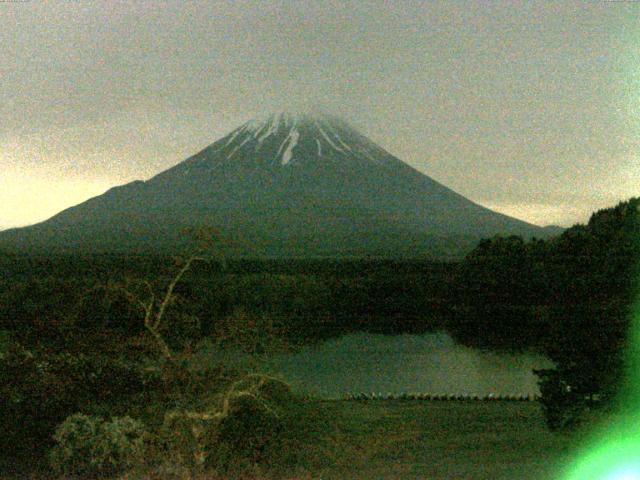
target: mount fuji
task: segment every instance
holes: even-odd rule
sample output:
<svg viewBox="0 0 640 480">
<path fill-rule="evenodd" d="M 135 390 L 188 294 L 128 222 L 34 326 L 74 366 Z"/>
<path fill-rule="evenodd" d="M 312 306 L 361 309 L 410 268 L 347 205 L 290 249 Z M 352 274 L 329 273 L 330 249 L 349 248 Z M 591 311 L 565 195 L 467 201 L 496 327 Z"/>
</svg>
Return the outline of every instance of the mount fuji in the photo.
<svg viewBox="0 0 640 480">
<path fill-rule="evenodd" d="M 326 115 L 298 115 L 278 113 L 260 120 L 249 121 L 193 156 L 146 181 L 137 181 L 111 189 L 104 194 L 65 210 L 46 221 L 32 226 L 0 232 L 0 247 L 33 252 L 168 252 L 184 245 L 184 227 L 212 226 L 226 238 L 234 254 L 261 257 L 365 256 L 404 257 L 438 257 L 463 255 L 481 238 L 501 234 L 544 237 L 549 233 L 544 229 L 492 211 L 469 200 L 418 171 L 387 152 L 339 118 Z"/>
</svg>

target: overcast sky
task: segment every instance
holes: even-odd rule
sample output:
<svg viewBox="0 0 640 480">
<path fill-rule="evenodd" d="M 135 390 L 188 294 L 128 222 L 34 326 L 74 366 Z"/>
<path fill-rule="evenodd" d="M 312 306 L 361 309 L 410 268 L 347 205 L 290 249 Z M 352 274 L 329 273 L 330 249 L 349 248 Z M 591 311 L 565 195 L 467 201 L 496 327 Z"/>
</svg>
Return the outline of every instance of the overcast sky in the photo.
<svg viewBox="0 0 640 480">
<path fill-rule="evenodd" d="M 186 158 L 246 121 L 264 112 L 319 107 L 342 115 L 377 143 L 409 164 L 478 203 L 535 223 L 569 225 L 587 220 L 591 211 L 640 194 L 640 2 L 610 1 L 509 2 L 399 1 L 377 2 L 285 1 L 174 2 L 148 1 L 79 2 L 0 2 L 0 228 L 37 222 L 111 187 L 136 179 L 146 179 Z"/>
</svg>

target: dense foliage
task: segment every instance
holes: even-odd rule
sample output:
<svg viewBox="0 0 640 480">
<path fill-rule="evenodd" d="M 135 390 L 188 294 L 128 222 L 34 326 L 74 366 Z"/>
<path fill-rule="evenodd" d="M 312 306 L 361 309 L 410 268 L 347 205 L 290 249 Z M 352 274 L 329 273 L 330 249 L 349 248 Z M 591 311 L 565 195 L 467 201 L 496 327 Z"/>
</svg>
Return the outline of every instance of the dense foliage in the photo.
<svg viewBox="0 0 640 480">
<path fill-rule="evenodd" d="M 396 333 L 408 331 L 429 331 L 441 326 L 441 319 L 447 314 L 455 271 L 455 265 L 424 262 L 370 261 L 232 261 L 224 271 L 218 263 L 197 263 L 176 288 L 174 307 L 166 313 L 172 317 L 169 323 L 179 322 L 182 326 L 172 330 L 170 341 L 183 342 L 200 338 L 225 329 L 224 324 L 229 317 L 249 316 L 257 320 L 266 316 L 275 328 L 293 342 L 315 341 L 356 330 Z M 141 282 L 148 279 L 156 286 L 165 285 L 172 274 L 173 262 L 168 258 L 135 257 L 130 259 L 103 256 L 71 258 L 67 257 L 41 258 L 12 256 L 0 259 L 0 267 L 7 273 L 0 281 L 0 329 L 11 331 L 15 337 L 29 344 L 35 342 L 66 343 L 65 334 L 83 330 L 84 335 L 106 330 L 116 335 L 136 336 L 143 332 L 139 307 L 129 301 L 121 287 L 125 286 L 144 299 L 146 288 Z"/>
<path fill-rule="evenodd" d="M 91 272 L 66 274 L 65 268 L 42 278 L 27 269 L 24 282 L 4 283 L 0 371 L 0 426 L 3 430 L 0 459 L 2 468 L 22 475 L 38 465 L 47 470 L 46 458 L 59 475 L 83 477 L 110 476 L 132 468 L 164 469 L 164 474 L 184 478 L 204 468 L 218 471 L 249 468 L 291 468 L 293 443 L 282 442 L 296 430 L 296 423 L 288 420 L 301 402 L 279 381 L 247 378 L 238 382 L 247 373 L 200 362 L 193 357 L 194 343 L 208 335 L 221 347 L 239 348 L 256 355 L 272 348 L 288 348 L 269 316 L 246 313 L 239 306 L 208 326 L 213 332 L 206 334 L 186 299 L 191 293 L 187 282 L 174 292 L 179 276 L 174 272 L 186 263 L 172 260 L 167 274 L 150 283 L 145 277 L 110 270 L 104 275 Z M 205 425 L 205 443 L 184 441 L 177 435 L 176 424 L 166 419 L 182 419 L 182 431 L 195 432 Z M 175 455 L 176 438 L 184 455 Z M 290 463 L 273 462 L 286 457 Z"/>
<path fill-rule="evenodd" d="M 555 362 L 556 368 L 538 372 L 541 384 L 542 399 L 550 428 L 559 428 L 577 422 L 584 410 L 608 405 L 619 387 L 623 368 L 623 353 L 631 316 L 631 308 L 636 290 L 637 263 L 640 258 L 640 199 L 632 199 L 615 207 L 594 213 L 587 225 L 575 225 L 556 238 L 546 241 L 534 240 L 526 243 L 518 237 L 496 238 L 484 241 L 462 263 L 458 285 L 460 294 L 448 328 L 463 342 L 490 348 L 536 348 Z"/>
<path fill-rule="evenodd" d="M 82 410 L 95 413 L 109 412 L 118 413 L 132 411 L 149 401 L 149 392 L 156 391 L 162 384 L 157 372 L 144 370 L 141 364 L 120 358 L 97 354 L 57 352 L 40 348 L 28 350 L 18 344 L 13 344 L 2 353 L 0 364 L 0 427 L 4 433 L 0 438 L 0 447 L 4 459 L 13 462 L 25 455 L 30 456 L 41 454 L 52 445 L 51 435 L 55 427 L 69 415 Z"/>
<path fill-rule="evenodd" d="M 116 417 L 108 421 L 100 417 L 94 417 L 81 414 L 75 414 L 70 416 L 61 424 L 57 427 L 53 437 L 56 443 L 50 454 L 50 462 L 53 468 L 57 473 L 66 477 L 78 476 L 94 478 L 122 473 L 133 467 L 145 457 L 145 440 L 146 432 L 143 424 L 127 416 L 123 417 Z"/>
<path fill-rule="evenodd" d="M 0 260 L 0 429 L 0 459 L 7 468 L 41 457 L 64 437 L 53 435 L 65 419 L 78 414 L 109 419 L 129 416 L 151 433 L 156 454 L 171 446 L 159 440 L 169 424 L 221 411 L 220 401 L 244 372 L 194 364 L 191 354 L 205 340 L 222 348 L 240 349 L 255 356 L 356 331 L 367 331 L 393 334 L 446 330 L 463 344 L 494 350 L 537 350 L 555 361 L 556 368 L 538 372 L 549 426 L 557 429 L 577 421 L 585 410 L 608 404 L 619 386 L 630 307 L 633 299 L 636 261 L 640 256 L 639 199 L 594 214 L 587 225 L 576 225 L 554 239 L 525 241 L 518 237 L 497 237 L 483 241 L 459 264 L 416 261 L 344 260 L 195 262 L 161 306 L 163 295 L 182 262 L 171 258 L 146 256 L 39 257 L 4 255 Z M 274 458 L 266 453 L 280 447 L 272 439 L 287 437 L 281 423 L 288 417 L 276 401 L 254 402 L 259 396 L 249 386 L 225 408 L 233 414 L 216 423 L 218 457 L 202 454 L 219 469 L 223 458 L 239 451 L 243 459 Z M 151 331 L 143 320 L 150 304 L 155 314 L 162 310 L 162 320 Z M 249 434 L 263 431 L 247 452 L 240 452 Z M 241 440 L 231 438 L 231 431 L 246 431 Z M 284 402 L 295 411 L 295 399 Z"/>
</svg>

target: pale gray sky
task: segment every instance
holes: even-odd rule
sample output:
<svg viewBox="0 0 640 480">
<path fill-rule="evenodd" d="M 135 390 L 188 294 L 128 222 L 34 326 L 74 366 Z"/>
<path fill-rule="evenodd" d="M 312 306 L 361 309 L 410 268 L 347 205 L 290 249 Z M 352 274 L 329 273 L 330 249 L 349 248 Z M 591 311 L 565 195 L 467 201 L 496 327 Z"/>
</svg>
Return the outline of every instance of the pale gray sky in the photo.
<svg viewBox="0 0 640 480">
<path fill-rule="evenodd" d="M 116 184 L 147 178 L 189 156 L 251 118 L 266 111 L 318 107 L 339 113 L 380 145 L 413 166 L 478 203 L 535 223 L 568 225 L 587 220 L 590 212 L 640 193 L 640 2 L 609 1 L 413 2 L 262 1 L 196 2 L 171 1 L 79 2 L 0 2 L 0 228 L 37 222 Z"/>
</svg>

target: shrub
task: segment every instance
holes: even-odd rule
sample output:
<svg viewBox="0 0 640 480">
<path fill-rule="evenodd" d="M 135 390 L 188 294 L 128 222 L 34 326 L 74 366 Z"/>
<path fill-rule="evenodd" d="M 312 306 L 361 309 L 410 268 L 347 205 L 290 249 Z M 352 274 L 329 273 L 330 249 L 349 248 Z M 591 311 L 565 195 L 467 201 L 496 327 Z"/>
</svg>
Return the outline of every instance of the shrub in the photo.
<svg viewBox="0 0 640 480">
<path fill-rule="evenodd" d="M 265 460 L 264 455 L 267 449 L 277 446 L 279 435 L 283 428 L 282 418 L 273 406 L 258 394 L 245 391 L 235 393 L 229 400 L 229 410 L 219 423 L 213 438 L 217 441 L 212 453 L 209 457 L 209 465 L 219 468 L 227 468 L 236 462 L 245 460 L 251 463 L 260 463 Z"/>
<path fill-rule="evenodd" d="M 107 471 L 116 471 L 128 469 L 135 465 L 143 462 L 145 457 L 145 442 L 146 434 L 144 425 L 139 421 L 126 416 L 122 417 L 115 417 L 109 422 L 102 424 L 95 446 L 95 456 Z"/>
<path fill-rule="evenodd" d="M 144 459 L 145 451 L 145 430 L 142 423 L 128 417 L 115 417 L 110 422 L 106 422 L 100 417 L 89 416 L 81 414 L 74 414 L 66 419 L 56 430 L 54 437 L 56 444 L 50 455 L 50 464 L 57 473 L 67 476 L 79 476 L 92 477 L 112 475 L 128 470 Z"/>
<path fill-rule="evenodd" d="M 0 455 L 4 467 L 14 464 L 23 458 L 37 456 L 49 447 L 50 437 L 56 425 L 75 410 L 76 401 L 69 393 L 68 382 L 62 377 L 52 372 L 50 358 L 39 355 L 14 343 L 5 351 L 0 359 L 0 429 L 3 433 L 0 437 Z"/>
<path fill-rule="evenodd" d="M 161 442 L 166 451 L 167 457 L 189 469 L 200 469 L 205 468 L 228 472 L 232 470 L 244 469 L 248 465 L 267 463 L 270 457 L 276 456 L 281 434 L 285 427 L 287 412 L 297 401 L 292 394 L 288 385 L 278 380 L 260 375 L 250 375 L 233 384 L 225 393 L 218 398 L 215 407 L 203 412 L 179 410 L 166 413 L 161 432 Z"/>
<path fill-rule="evenodd" d="M 597 390 L 592 386 L 579 382 L 585 378 L 586 374 L 578 369 L 548 369 L 533 371 L 539 378 L 538 382 L 541 394 L 539 398 L 548 428 L 554 430 L 574 429 L 590 421 L 590 418 L 605 414 L 613 404 L 612 400 L 615 394 L 613 388 L 617 382 L 611 382 L 607 388 L 601 388 Z M 594 386 L 602 387 L 603 382 Z"/>
<path fill-rule="evenodd" d="M 209 454 L 206 465 L 220 471 L 236 470 L 245 468 L 249 465 L 268 465 L 281 455 L 283 437 L 288 427 L 288 419 L 290 412 L 294 410 L 299 401 L 293 394 L 286 383 L 264 375 L 248 375 L 233 385 L 222 400 L 222 407 L 220 420 L 212 431 L 209 437 Z"/>
<path fill-rule="evenodd" d="M 215 426 L 218 417 L 214 414 L 190 412 L 186 411 L 172 411 L 166 413 L 160 434 L 161 441 L 169 459 L 176 466 L 184 467 L 188 469 L 196 469 L 202 466 L 208 453 L 207 437 Z"/>
<path fill-rule="evenodd" d="M 0 460 L 9 465 L 14 464 L 23 458 L 29 461 L 51 447 L 51 438 L 57 425 L 74 412 L 82 411 L 107 416 L 131 414 L 136 411 L 140 412 L 149 405 L 149 395 L 159 390 L 162 380 L 157 372 L 146 370 L 139 364 L 105 356 L 74 355 L 67 353 L 52 353 L 41 350 L 28 350 L 14 343 L 0 358 L 0 431 L 4 432 L 0 438 Z"/>
<path fill-rule="evenodd" d="M 93 456 L 94 443 L 99 431 L 99 426 L 102 421 L 101 417 L 94 417 L 81 414 L 76 414 L 67 418 L 56 430 L 54 438 L 57 444 L 51 452 L 50 457 L 50 462 L 53 469 L 62 474 L 89 474 L 91 470 L 90 463 Z"/>
</svg>

